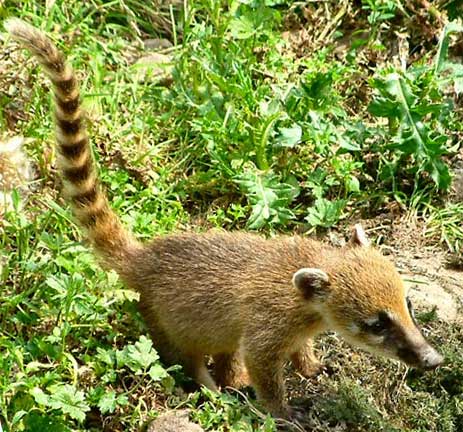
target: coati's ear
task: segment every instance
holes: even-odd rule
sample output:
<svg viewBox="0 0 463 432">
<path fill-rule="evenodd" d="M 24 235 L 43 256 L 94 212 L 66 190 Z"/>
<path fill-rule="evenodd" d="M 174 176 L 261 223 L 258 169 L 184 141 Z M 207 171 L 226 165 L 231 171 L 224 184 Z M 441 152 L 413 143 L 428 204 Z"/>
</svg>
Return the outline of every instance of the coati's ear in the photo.
<svg viewBox="0 0 463 432">
<path fill-rule="evenodd" d="M 361 224 L 356 224 L 353 229 L 351 237 L 349 243 L 350 246 L 355 246 L 366 247 L 370 246 L 370 241 L 369 241 L 365 232 Z"/>
<path fill-rule="evenodd" d="M 329 278 L 327 274 L 323 271 L 319 269 L 315 268 L 302 268 L 294 273 L 292 280 L 294 286 L 302 293 L 304 298 L 307 300 L 313 297 L 314 295 L 323 293 L 327 289 L 330 284 Z"/>
</svg>

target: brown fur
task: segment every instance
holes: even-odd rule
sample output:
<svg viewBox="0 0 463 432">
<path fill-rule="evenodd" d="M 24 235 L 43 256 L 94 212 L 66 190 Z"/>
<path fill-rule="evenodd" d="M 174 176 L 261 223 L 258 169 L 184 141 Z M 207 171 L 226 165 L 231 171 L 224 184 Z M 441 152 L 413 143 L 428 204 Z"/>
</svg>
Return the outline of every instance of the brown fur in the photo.
<svg viewBox="0 0 463 432">
<path fill-rule="evenodd" d="M 276 416 L 289 416 L 289 409 L 284 400 L 283 365 L 290 358 L 302 374 L 308 376 L 315 372 L 319 365 L 313 353 L 311 338 L 325 329 L 337 330 L 353 343 L 392 357 L 401 357 L 399 346 L 408 351 L 402 357 L 411 364 L 424 363 L 432 367 L 438 362 L 411 318 L 407 306 L 404 287 L 393 265 L 367 244 L 363 230 L 356 228 L 350 247 L 334 248 L 319 242 L 298 237 L 283 237 L 267 240 L 252 234 L 217 232 L 173 235 L 157 238 L 147 245 L 140 244 L 126 232 L 111 209 L 97 179 L 79 100 L 77 83 L 71 68 L 64 63 L 63 56 L 41 32 L 18 20 L 12 20 L 5 25 L 13 36 L 24 43 L 38 58 L 53 82 L 56 102 L 57 143 L 61 154 L 60 168 L 67 185 L 67 196 L 79 221 L 105 265 L 115 268 L 128 286 L 141 293 L 140 308 L 150 329 L 156 348 L 165 362 L 182 364 L 186 371 L 200 383 L 214 389 L 216 385 L 205 365 L 205 355 L 212 355 L 216 364 L 216 379 L 220 386 L 245 384 L 249 378 L 260 400 Z M 373 334 L 372 326 L 380 320 L 388 322 L 382 335 Z"/>
</svg>

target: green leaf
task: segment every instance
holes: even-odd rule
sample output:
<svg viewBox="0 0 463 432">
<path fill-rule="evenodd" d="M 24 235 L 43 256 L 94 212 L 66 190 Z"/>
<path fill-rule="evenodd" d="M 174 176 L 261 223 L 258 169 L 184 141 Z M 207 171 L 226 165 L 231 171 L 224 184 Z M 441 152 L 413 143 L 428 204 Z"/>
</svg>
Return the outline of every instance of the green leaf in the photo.
<svg viewBox="0 0 463 432">
<path fill-rule="evenodd" d="M 448 138 L 433 127 L 429 122 L 440 117 L 445 107 L 443 103 L 432 102 L 419 96 L 419 91 L 416 80 L 427 77 L 417 72 L 415 76 L 406 74 L 402 76 L 397 73 L 391 73 L 381 80 L 375 80 L 374 84 L 379 94 L 369 106 L 370 112 L 375 115 L 391 118 L 391 125 L 399 125 L 392 129 L 392 138 L 386 148 L 400 155 L 393 164 L 387 163 L 388 167 L 393 169 L 389 178 L 394 177 L 394 171 L 400 166 L 399 162 L 405 161 L 402 155 L 413 156 L 414 165 L 409 168 L 407 172 L 412 173 L 416 179 L 425 177 L 419 175 L 423 172 L 427 172 L 437 188 L 443 190 L 447 189 L 450 185 L 450 179 L 447 168 L 440 157 L 447 153 L 446 144 Z"/>
<path fill-rule="evenodd" d="M 346 181 L 346 188 L 347 192 L 359 192 L 360 190 L 360 184 L 358 179 L 357 178 L 357 177 L 351 175 L 351 176 L 348 177 Z"/>
<path fill-rule="evenodd" d="M 269 136 L 275 123 L 284 113 L 279 111 L 271 115 L 265 119 L 263 123 L 260 127 L 255 133 L 254 140 L 256 148 L 256 164 L 259 169 L 264 171 L 269 169 L 269 163 L 267 159 L 266 152 L 267 145 Z"/>
<path fill-rule="evenodd" d="M 396 102 L 388 100 L 384 98 L 380 98 L 378 97 L 371 102 L 368 107 L 368 111 L 373 115 L 378 117 L 395 118 L 400 117 L 400 111 L 398 106 Z"/>
<path fill-rule="evenodd" d="M 360 145 L 356 142 L 349 139 L 345 136 L 339 135 L 338 137 L 338 141 L 340 148 L 349 151 L 349 152 L 360 151 L 361 149 Z"/>
<path fill-rule="evenodd" d="M 231 36 L 236 39 L 248 39 L 256 34 L 256 29 L 253 23 L 248 16 L 240 16 L 242 17 L 232 19 L 229 24 L 229 28 Z"/>
<path fill-rule="evenodd" d="M 299 193 L 299 188 L 295 185 L 280 182 L 277 176 L 270 172 L 260 172 L 253 170 L 249 170 L 244 174 L 237 177 L 236 181 L 245 191 L 252 207 L 252 211 L 248 221 L 248 225 L 250 229 L 257 229 L 267 224 L 282 224 L 295 217 L 288 207 L 289 205 Z"/>
<path fill-rule="evenodd" d="M 49 405 L 49 396 L 44 393 L 43 390 L 37 387 L 35 387 L 30 390 L 30 394 L 34 397 L 35 401 L 40 405 L 47 406 Z"/>
<path fill-rule="evenodd" d="M 283 147 L 293 148 L 300 142 L 302 135 L 302 128 L 295 122 L 291 127 L 285 128 L 279 128 L 279 134 L 275 141 L 275 145 Z"/>
<path fill-rule="evenodd" d="M 22 410 L 15 412 L 15 413 L 11 422 L 12 425 L 18 424 L 21 420 L 23 417 L 27 415 L 27 411 L 23 410 Z M 1 428 L 0 430 L 1 432 Z"/>
<path fill-rule="evenodd" d="M 45 414 L 32 411 L 25 418 L 24 424 L 26 431 L 33 431 L 60 432 L 68 432 L 71 430 L 63 424 L 61 419 L 55 417 L 50 415 Z"/>
<path fill-rule="evenodd" d="M 445 69 L 447 56 L 448 56 L 448 49 L 450 40 L 450 36 L 452 33 L 463 32 L 463 27 L 459 22 L 453 21 L 446 24 L 440 36 L 439 41 L 438 47 L 435 58 L 435 67 L 434 71 L 437 73 Z"/>
<path fill-rule="evenodd" d="M 85 413 L 91 409 L 86 402 L 84 393 L 82 391 L 78 391 L 74 386 L 66 384 L 64 385 L 56 385 L 49 388 L 50 394 L 48 404 L 51 408 L 61 410 L 63 413 L 80 422 L 85 421 Z"/>
<path fill-rule="evenodd" d="M 153 381 L 160 381 L 167 377 L 168 375 L 167 371 L 165 370 L 163 366 L 158 363 L 154 365 L 149 369 L 148 374 L 150 376 Z"/>
<path fill-rule="evenodd" d="M 54 276 L 49 276 L 46 280 L 45 282 L 49 287 L 53 289 L 59 293 L 66 293 L 66 285 L 63 278 L 59 278 Z"/>
<path fill-rule="evenodd" d="M 97 359 L 103 363 L 110 366 L 114 365 L 115 361 L 115 353 L 114 351 L 110 349 L 106 350 L 100 347 L 97 347 L 97 351 L 96 358 Z"/>
<path fill-rule="evenodd" d="M 116 358 L 119 366 L 128 366 L 133 372 L 144 372 L 160 358 L 153 348 L 152 341 L 145 336 L 142 335 L 139 340 L 133 345 L 128 345 L 121 351 L 116 351 Z"/>
<path fill-rule="evenodd" d="M 328 228 L 334 225 L 338 222 L 341 217 L 342 211 L 346 204 L 346 200 L 340 200 L 330 201 L 324 198 L 318 198 L 315 202 L 313 207 L 309 208 L 308 212 L 308 216 L 305 218 L 309 224 L 313 227 L 321 226 L 320 227 Z"/>
<path fill-rule="evenodd" d="M 100 410 L 102 414 L 113 413 L 115 410 L 117 406 L 116 399 L 116 392 L 111 390 L 111 391 L 104 393 L 103 395 L 98 402 L 97 406 Z"/>
<path fill-rule="evenodd" d="M 429 171 L 432 178 L 439 189 L 445 190 L 449 188 L 452 180 L 448 167 L 439 159 L 434 159 L 436 160 L 431 160 L 430 165 L 427 169 Z"/>
</svg>

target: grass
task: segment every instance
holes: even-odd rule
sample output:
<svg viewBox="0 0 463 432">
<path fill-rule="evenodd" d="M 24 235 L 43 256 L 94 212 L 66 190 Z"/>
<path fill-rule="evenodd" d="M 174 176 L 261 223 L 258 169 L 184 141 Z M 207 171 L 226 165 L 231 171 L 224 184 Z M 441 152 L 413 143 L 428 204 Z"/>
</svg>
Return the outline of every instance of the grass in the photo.
<svg viewBox="0 0 463 432">
<path fill-rule="evenodd" d="M 461 71 L 452 59 L 452 37 L 462 31 L 457 24 L 444 26 L 444 12 L 455 18 L 455 1 L 436 7 L 419 23 L 406 2 L 361 1 L 358 5 L 345 1 L 331 4 L 276 1 L 219 2 L 215 1 L 159 2 L 155 8 L 134 0 L 37 2 L 6 0 L 0 4 L 0 18 L 17 15 L 46 30 L 66 53 L 79 73 L 96 154 L 112 204 L 124 221 L 142 239 L 176 230 L 217 228 L 260 230 L 268 235 L 283 231 L 323 231 L 357 218 L 381 216 L 395 208 L 412 210 L 426 218 L 430 238 L 440 240 L 456 253 L 462 249 L 461 204 L 443 202 L 450 185 L 449 169 L 457 158 L 461 132 L 461 109 L 454 90 L 461 87 Z M 35 62 L 4 39 L 0 71 L 0 125 L 3 131 L 32 138 L 26 149 L 37 170 L 37 182 L 23 210 L 10 211 L 0 223 L 0 425 L 6 431 L 65 431 L 136 430 L 168 408 L 189 406 L 192 418 L 209 431 L 276 431 L 275 421 L 252 410 L 252 395 L 196 393 L 180 394 L 177 385 L 186 379 L 178 369 L 164 369 L 152 347 L 136 307 L 136 294 L 123 288 L 114 274 L 102 271 L 85 245 L 68 209 L 58 194 L 59 181 L 55 171 L 49 85 Z M 463 399 L 462 326 L 433 320 L 424 324 L 449 361 L 438 373 L 421 375 L 390 362 L 354 352 L 330 335 L 318 345 L 329 371 L 312 381 L 289 379 L 290 396 L 307 408 L 310 431 L 459 431 L 463 425 Z M 175 45 L 163 53 L 172 56 L 172 84 L 167 86 L 141 74 L 135 60 L 144 55 L 143 39 L 165 37 Z M 394 31 L 405 28 L 412 46 L 397 64 L 392 61 L 396 52 L 390 41 L 401 43 Z"/>
</svg>

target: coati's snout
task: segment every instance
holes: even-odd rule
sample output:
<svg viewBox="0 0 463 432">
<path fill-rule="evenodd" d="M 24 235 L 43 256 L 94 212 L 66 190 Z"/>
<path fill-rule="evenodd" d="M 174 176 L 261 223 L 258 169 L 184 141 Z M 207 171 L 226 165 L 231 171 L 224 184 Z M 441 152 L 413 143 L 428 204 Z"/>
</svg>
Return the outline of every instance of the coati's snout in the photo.
<svg viewBox="0 0 463 432">
<path fill-rule="evenodd" d="M 419 329 L 415 320 L 413 308 L 411 301 L 407 297 L 407 308 L 413 322 L 413 327 L 410 329 L 401 329 L 400 323 L 395 324 L 395 329 L 390 334 L 386 342 L 390 342 L 396 349 L 396 354 L 399 359 L 410 366 L 422 369 L 434 369 L 443 363 L 444 359 L 427 341 Z"/>
<path fill-rule="evenodd" d="M 382 310 L 377 314 L 364 321 L 357 327 L 351 326 L 349 334 L 345 338 L 362 347 L 368 351 L 388 357 L 399 359 L 409 366 L 422 369 L 434 369 L 443 363 L 443 358 L 428 342 L 422 334 L 413 317 L 411 302 L 407 299 L 409 318 L 405 316 L 399 317 L 395 312 Z"/>
<path fill-rule="evenodd" d="M 442 364 L 444 359 L 434 348 L 427 343 L 417 347 L 406 347 L 398 349 L 397 354 L 398 358 L 408 365 L 410 366 L 428 370 L 436 368 Z"/>
<path fill-rule="evenodd" d="M 421 369 L 434 369 L 443 363 L 444 359 L 428 342 L 418 327 L 414 319 L 410 299 L 403 303 L 408 306 L 402 310 L 383 309 L 366 317 L 356 316 L 353 322 L 349 323 L 335 319 L 334 328 L 350 343 L 372 353 L 400 360 L 409 366 Z"/>
</svg>

